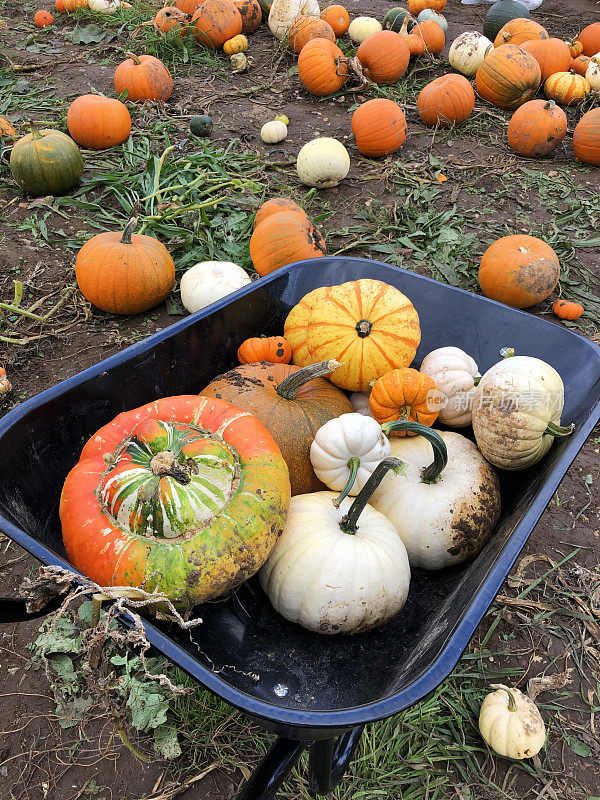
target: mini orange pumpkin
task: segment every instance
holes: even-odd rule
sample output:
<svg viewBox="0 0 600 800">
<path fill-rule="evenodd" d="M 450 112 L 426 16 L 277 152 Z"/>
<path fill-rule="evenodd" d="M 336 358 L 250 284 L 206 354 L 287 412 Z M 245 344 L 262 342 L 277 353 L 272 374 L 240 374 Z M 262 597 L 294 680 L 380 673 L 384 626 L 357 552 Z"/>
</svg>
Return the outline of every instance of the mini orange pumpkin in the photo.
<svg viewBox="0 0 600 800">
<path fill-rule="evenodd" d="M 258 0 L 235 0 L 235 4 L 242 18 L 242 33 L 246 35 L 253 33 L 259 28 L 262 21 L 262 10 Z"/>
<path fill-rule="evenodd" d="M 517 308 L 527 308 L 543 301 L 550 295 L 557 285 L 560 275 L 560 263 L 556 254 L 550 246 L 538 238 L 526 235 L 509 235 L 496 240 L 483 254 L 479 272 L 479 284 L 485 296 L 492 299 Z"/>
<path fill-rule="evenodd" d="M 555 150 L 564 138 L 567 128 L 567 119 L 564 111 L 552 100 L 532 100 L 519 107 L 512 116 L 508 128 L 508 139 L 509 145 L 514 151 L 523 156 L 538 158 L 548 155 Z"/>
<path fill-rule="evenodd" d="M 377 84 L 389 84 L 394 83 L 406 72 L 410 59 L 410 51 L 405 41 L 399 34 L 389 30 L 383 30 L 373 34 L 363 41 L 359 47 L 356 55 L 367 78 Z"/>
<path fill-rule="evenodd" d="M 580 318 L 584 314 L 584 309 L 582 305 L 575 302 L 562 300 L 556 300 L 553 305 L 553 311 L 555 315 L 562 319 L 572 321 Z"/>
<path fill-rule="evenodd" d="M 16 130 L 9 121 L 4 118 L 0 117 L 0 136 L 7 138 L 11 137 L 16 136 Z"/>
<path fill-rule="evenodd" d="M 321 12 L 321 18 L 329 24 L 337 37 L 344 35 L 348 29 L 350 21 L 349 13 L 345 7 L 341 5 L 330 5 Z"/>
<path fill-rule="evenodd" d="M 516 18 L 510 20 L 501 28 L 494 41 L 494 47 L 498 47 L 506 44 L 520 45 L 527 41 L 535 39 L 548 39 L 549 35 L 545 28 L 529 18 Z"/>
<path fill-rule="evenodd" d="M 306 44 L 301 51 L 298 58 L 298 72 L 300 80 L 308 91 L 317 96 L 326 96 L 340 89 L 344 84 L 348 75 L 348 69 L 347 60 L 338 46 L 326 39 L 313 39 Z"/>
<path fill-rule="evenodd" d="M 117 66 L 114 75 L 114 84 L 118 95 L 127 90 L 127 99 L 133 102 L 151 100 L 165 102 L 170 96 L 173 89 L 173 81 L 169 71 L 160 59 L 150 55 L 137 56 L 131 53 L 127 53 L 128 58 Z"/>
<path fill-rule="evenodd" d="M 576 157 L 579 161 L 595 166 L 600 166 L 600 108 L 594 108 L 584 114 L 576 125 L 573 136 L 573 150 Z"/>
<path fill-rule="evenodd" d="M 579 55 L 572 60 L 571 68 L 579 75 L 580 75 L 584 78 L 589 66 L 591 59 L 589 56 Z"/>
<path fill-rule="evenodd" d="M 415 17 L 425 9 L 431 9 L 437 12 L 443 11 L 446 5 L 446 0 L 408 0 L 408 8 L 411 15 Z"/>
<path fill-rule="evenodd" d="M 476 75 L 476 88 L 481 97 L 497 107 L 505 109 L 514 109 L 534 96 L 541 82 L 541 71 L 538 63 L 528 52 L 514 44 L 507 44 L 498 47 L 490 51 L 478 69 Z"/>
<path fill-rule="evenodd" d="M 194 36 L 200 43 L 215 49 L 220 49 L 226 41 L 241 33 L 242 29 L 242 18 L 240 12 L 234 4 L 225 0 L 204 0 L 198 6 L 193 14 L 192 19 Z"/>
<path fill-rule="evenodd" d="M 40 10 L 35 13 L 34 19 L 34 24 L 39 28 L 43 28 L 49 26 L 53 24 L 54 20 L 52 16 L 48 11 L 44 10 Z"/>
<path fill-rule="evenodd" d="M 302 208 L 294 201 L 288 198 L 280 197 L 276 197 L 265 202 L 261 205 L 256 214 L 253 227 L 254 229 L 263 221 L 274 214 L 284 212 L 296 214 L 302 218 L 308 220 L 308 217 Z"/>
<path fill-rule="evenodd" d="M 455 74 L 448 74 L 433 80 L 422 89 L 418 97 L 417 108 L 420 118 L 426 125 L 446 127 L 452 124 L 460 124 L 468 118 L 474 109 L 475 97 L 471 84 L 464 76 Z"/>
<path fill-rule="evenodd" d="M 591 57 L 600 52 L 600 22 L 596 22 L 587 26 L 582 30 L 577 39 L 582 44 L 582 54 Z"/>
<path fill-rule="evenodd" d="M 405 116 L 401 108 L 393 101 L 383 98 L 377 98 L 363 103 L 354 111 L 351 122 L 351 127 L 356 139 L 357 148 L 361 154 L 371 157 L 381 157 L 393 152 L 402 145 L 406 137 L 407 128 Z"/>
<path fill-rule="evenodd" d="M 585 99 L 586 95 L 590 93 L 591 87 L 586 78 L 576 73 L 570 71 L 568 72 L 559 72 L 552 75 L 547 79 L 544 85 L 544 92 L 547 97 L 562 105 L 577 105 Z"/>
<path fill-rule="evenodd" d="M 399 419 L 413 421 L 431 427 L 437 418 L 444 397 L 430 376 L 411 368 L 393 369 L 381 377 L 374 384 L 369 399 L 369 408 L 374 418 L 381 424 Z M 391 435 L 400 436 L 412 436 L 417 434 L 405 431 L 396 431 Z"/>
<path fill-rule="evenodd" d="M 335 33 L 329 24 L 321 18 L 307 15 L 300 15 L 293 20 L 288 32 L 288 40 L 291 47 L 298 55 L 309 40 L 316 39 L 325 39 L 335 43 Z"/>
<path fill-rule="evenodd" d="M 238 359 L 241 364 L 255 363 L 265 361 L 272 363 L 283 363 L 287 364 L 291 361 L 292 353 L 291 346 L 283 336 L 273 336 L 269 337 L 255 337 L 245 340 L 239 348 L 237 352 Z"/>
<path fill-rule="evenodd" d="M 436 56 L 441 53 L 445 44 L 445 33 L 441 26 L 433 20 L 425 20 L 412 28 L 410 35 L 419 37 L 423 42 L 425 46 L 425 51 Z"/>
<path fill-rule="evenodd" d="M 67 127 L 72 138 L 83 147 L 96 150 L 109 148 L 123 143 L 129 136 L 131 129 L 131 118 L 128 110 L 124 104 L 115 99 L 105 97 L 101 95 L 87 94 L 76 98 L 69 107 L 67 113 Z"/>
<path fill-rule="evenodd" d="M 189 16 L 193 15 L 195 11 L 200 4 L 201 0 L 176 0 L 175 6 L 184 13 Z"/>
<path fill-rule="evenodd" d="M 547 39 L 535 39 L 526 41 L 522 45 L 523 49 L 530 53 L 536 60 L 540 66 L 542 83 L 553 73 L 569 70 L 571 63 L 571 54 L 567 43 L 557 38 L 549 38 Z"/>
<path fill-rule="evenodd" d="M 181 36 L 185 36 L 189 19 L 188 15 L 175 6 L 165 6 L 159 10 L 154 19 L 154 26 L 156 30 L 166 33 L 174 29 L 178 31 Z"/>
<path fill-rule="evenodd" d="M 55 7 L 58 12 L 61 13 L 65 11 L 65 4 L 64 0 L 55 0 Z"/>
<path fill-rule="evenodd" d="M 571 57 L 575 59 L 576 58 L 583 53 L 583 47 L 582 43 L 575 39 L 567 43 L 568 47 L 569 45 L 570 53 Z"/>
<path fill-rule="evenodd" d="M 255 228 L 250 241 L 250 254 L 255 269 L 259 275 L 264 276 L 277 269 L 293 262 L 322 257 L 326 254 L 326 247 L 322 235 L 308 219 L 304 219 L 298 214 L 283 211 L 268 217 Z"/>
</svg>

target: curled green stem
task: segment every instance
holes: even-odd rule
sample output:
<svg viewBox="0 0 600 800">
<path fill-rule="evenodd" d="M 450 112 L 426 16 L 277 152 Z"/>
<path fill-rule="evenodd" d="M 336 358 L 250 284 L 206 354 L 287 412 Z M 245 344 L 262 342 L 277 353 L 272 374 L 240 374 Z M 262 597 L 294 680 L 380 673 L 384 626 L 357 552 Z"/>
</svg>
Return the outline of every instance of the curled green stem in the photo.
<svg viewBox="0 0 600 800">
<path fill-rule="evenodd" d="M 517 711 L 517 706 L 514 694 L 507 686 L 500 684 L 490 684 L 492 689 L 505 691 L 507 693 L 509 701 L 508 705 L 508 709 L 511 713 Z"/>
<path fill-rule="evenodd" d="M 421 475 L 422 482 L 428 484 L 434 484 L 439 480 L 441 473 L 448 463 L 448 456 L 446 444 L 440 434 L 431 428 L 420 423 L 409 420 L 395 420 L 383 424 L 382 429 L 385 434 L 396 431 L 403 431 L 420 434 L 429 441 L 432 447 L 434 456 L 434 461 L 422 470 Z"/>
<path fill-rule="evenodd" d="M 549 422 L 544 433 L 550 435 L 554 437 L 563 437 L 571 435 L 575 429 L 575 425 L 571 424 L 568 426 L 563 426 L 555 424 L 556 423 Z"/>
<path fill-rule="evenodd" d="M 358 471 L 360 467 L 360 458 L 353 456 L 348 460 L 347 465 L 349 469 L 349 475 L 346 484 L 337 498 L 332 501 L 334 506 L 337 508 L 350 492 L 355 482 Z"/>
<path fill-rule="evenodd" d="M 393 457 L 388 457 L 380 462 L 367 481 L 353 502 L 347 514 L 343 516 L 339 524 L 342 531 L 351 535 L 355 534 L 358 526 L 358 519 L 368 502 L 388 471 L 391 470 L 397 475 L 405 465 L 401 460 Z"/>
<path fill-rule="evenodd" d="M 334 360 L 329 360 L 306 366 L 293 372 L 283 381 L 276 388 L 277 394 L 284 399 L 289 400 L 294 400 L 299 389 L 308 382 L 313 379 L 327 375 L 336 370 L 342 363 Z"/>
</svg>

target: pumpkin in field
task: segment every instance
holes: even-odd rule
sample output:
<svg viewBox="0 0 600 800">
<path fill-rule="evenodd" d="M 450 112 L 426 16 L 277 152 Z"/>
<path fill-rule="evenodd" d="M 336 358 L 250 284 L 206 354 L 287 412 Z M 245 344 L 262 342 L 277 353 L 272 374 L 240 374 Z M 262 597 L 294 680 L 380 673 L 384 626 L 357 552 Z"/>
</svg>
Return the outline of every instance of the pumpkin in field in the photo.
<svg viewBox="0 0 600 800">
<path fill-rule="evenodd" d="M 553 303 L 553 313 L 561 319 L 571 321 L 578 319 L 583 315 L 584 309 L 582 305 L 575 302 L 563 300 L 558 300 Z"/>
<path fill-rule="evenodd" d="M 135 314 L 148 310 L 165 300 L 172 290 L 176 278 L 173 260 L 164 246 L 151 236 L 132 234 L 137 220 L 132 218 L 123 232 L 107 232 L 96 235 L 86 242 L 78 253 L 75 268 L 77 284 L 84 297 L 98 309 L 117 314 Z"/>
<path fill-rule="evenodd" d="M 514 151 L 523 156 L 538 158 L 544 157 L 554 151 L 563 140 L 567 130 L 567 119 L 563 110 L 557 106 L 553 100 L 531 100 L 519 107 L 512 116 L 508 128 L 508 139 L 509 145 Z"/>
<path fill-rule="evenodd" d="M 583 55 L 579 55 L 572 60 L 571 68 L 579 75 L 585 77 L 591 61 L 590 57 Z"/>
<path fill-rule="evenodd" d="M 308 325 L 306 343 L 313 362 L 334 359 L 343 363 L 331 376 L 332 383 L 350 391 L 367 391 L 371 383 L 392 369 L 408 366 L 414 358 L 421 337 L 418 314 L 409 299 L 397 289 L 380 281 L 369 279 L 361 279 L 330 288 L 327 293 L 317 301 L 312 311 Z"/>
<path fill-rule="evenodd" d="M 254 574 L 266 560 L 285 523 L 290 496 L 287 467 L 272 436 L 256 418 L 221 400 L 199 396 L 180 396 L 159 399 L 147 406 L 122 413 L 88 440 L 79 460 L 67 477 L 59 500 L 63 539 L 69 560 L 79 570 L 103 586 L 131 586 L 162 594 L 183 611 L 227 592 Z"/>
<path fill-rule="evenodd" d="M 223 45 L 223 52 L 227 55 L 233 55 L 246 52 L 248 48 L 248 39 L 243 34 L 239 34 L 228 40 Z"/>
<path fill-rule="evenodd" d="M 468 31 L 459 35 L 453 42 L 450 48 L 448 56 L 449 62 L 453 69 L 468 77 L 473 77 L 487 54 L 493 49 L 493 45 L 491 41 L 481 34 L 475 31 Z"/>
<path fill-rule="evenodd" d="M 10 170 L 17 183 L 26 194 L 34 196 L 59 195 L 66 193 L 77 184 L 83 172 L 84 164 L 79 148 L 71 138 L 59 131 L 51 129 L 39 129 L 31 125 L 31 132 L 17 141 L 11 150 L 10 159 Z"/>
<path fill-rule="evenodd" d="M 259 28 L 262 20 L 262 11 L 258 0 L 235 0 L 235 4 L 242 18 L 242 33 L 246 35 L 253 33 Z"/>
<path fill-rule="evenodd" d="M 363 69 L 364 75 L 370 80 L 377 84 L 386 84 L 395 83 L 406 71 L 410 58 L 410 51 L 402 37 L 392 31 L 383 30 L 367 38 L 359 47 L 356 55 Z"/>
<path fill-rule="evenodd" d="M 600 108 L 594 108 L 584 114 L 576 125 L 573 137 L 573 150 L 576 157 L 579 161 L 595 166 L 600 166 Z"/>
<path fill-rule="evenodd" d="M 36 27 L 43 28 L 49 26 L 53 24 L 54 20 L 52 16 L 49 11 L 43 10 L 38 10 L 34 16 L 34 23 Z"/>
<path fill-rule="evenodd" d="M 64 0 L 55 0 L 55 9 L 60 13 L 64 12 L 65 10 L 65 4 Z"/>
<path fill-rule="evenodd" d="M 486 250 L 482 258 L 479 273 L 479 284 L 485 296 L 495 300 L 517 308 L 527 308 L 543 301 L 550 295 L 557 285 L 560 275 L 560 263 L 556 254 L 550 246 L 541 240 L 527 235 L 510 235 L 498 239 Z"/>
<path fill-rule="evenodd" d="M 468 118 L 474 109 L 475 97 L 471 84 L 464 76 L 453 74 L 448 74 L 433 80 L 422 89 L 418 97 L 417 108 L 420 118 L 426 125 L 433 126 L 446 127 L 452 124 L 460 124 Z"/>
<path fill-rule="evenodd" d="M 260 207 L 256 214 L 253 227 L 255 229 L 262 222 L 274 214 L 286 212 L 298 215 L 304 220 L 308 220 L 309 218 L 301 207 L 291 199 L 282 197 L 276 197 L 264 202 Z"/>
<path fill-rule="evenodd" d="M 571 56 L 568 44 L 560 39 L 554 38 L 538 39 L 529 40 L 523 43 L 522 47 L 534 57 L 540 66 L 542 82 L 546 80 L 549 76 L 555 73 L 569 70 L 571 65 Z"/>
<path fill-rule="evenodd" d="M 83 147 L 96 150 L 109 148 L 123 143 L 129 136 L 131 129 L 131 118 L 127 107 L 120 101 L 99 95 L 87 94 L 79 97 L 70 104 L 67 113 L 67 126 L 70 134 L 77 143 Z"/>
<path fill-rule="evenodd" d="M 350 158 L 348 152 L 342 143 L 331 137 L 319 137 L 306 143 L 301 149 L 297 157 L 296 167 L 299 178 L 305 185 L 320 188 L 329 188 L 337 185 L 347 176 L 350 166 Z"/>
<path fill-rule="evenodd" d="M 345 84 L 348 74 L 347 60 L 338 46 L 334 43 L 326 39 L 312 39 L 302 49 L 298 58 L 298 72 L 301 82 L 310 93 L 317 96 L 326 96 L 339 90 Z"/>
<path fill-rule="evenodd" d="M 64 11 L 68 12 L 72 12 L 82 8 L 87 8 L 89 4 L 88 0 L 63 0 L 62 6 Z"/>
<path fill-rule="evenodd" d="M 16 130 L 8 120 L 4 118 L 0 117 L 0 137 L 10 138 L 16 135 Z"/>
<path fill-rule="evenodd" d="M 494 46 L 498 47 L 502 45 L 509 44 L 520 45 L 527 41 L 535 39 L 548 39 L 549 35 L 545 28 L 529 18 L 517 18 L 511 20 L 503 26 L 494 40 Z"/>
<path fill-rule="evenodd" d="M 305 15 L 301 15 L 294 20 L 288 31 L 288 40 L 290 45 L 294 52 L 299 54 L 308 41 L 315 39 L 325 39 L 335 43 L 335 33 L 329 24 L 321 18 Z"/>
<path fill-rule="evenodd" d="M 343 36 L 347 32 L 350 22 L 349 14 L 346 8 L 340 5 L 332 5 L 325 8 L 321 13 L 321 18 L 329 24 L 337 37 Z"/>
<path fill-rule="evenodd" d="M 310 447 L 317 431 L 326 421 L 352 411 L 352 406 L 346 395 L 324 378 L 337 366 L 337 362 L 326 362 L 301 368 L 286 364 L 255 363 L 242 365 L 216 378 L 202 390 L 201 395 L 223 399 L 255 415 L 272 434 L 289 468 L 292 495 L 318 490 L 322 485 L 314 474 L 310 460 Z"/>
<path fill-rule="evenodd" d="M 441 54 L 445 44 L 445 35 L 441 26 L 436 22 L 432 20 L 426 20 L 418 24 L 411 30 L 411 35 L 419 37 L 424 43 L 426 52 L 435 55 Z"/>
<path fill-rule="evenodd" d="M 544 85 L 544 92 L 547 97 L 562 105 L 570 106 L 576 105 L 584 100 L 586 96 L 591 90 L 590 85 L 586 78 L 573 72 L 569 71 L 556 73 L 550 76 L 546 81 Z"/>
<path fill-rule="evenodd" d="M 356 144 L 360 153 L 369 157 L 380 157 L 396 151 L 404 142 L 407 130 L 406 121 L 403 111 L 395 102 L 384 98 L 377 98 L 363 103 L 354 111 L 351 122 L 351 127 L 356 139 Z"/>
<path fill-rule="evenodd" d="M 238 349 L 237 354 L 238 359 L 241 364 L 255 363 L 265 361 L 272 363 L 289 363 L 291 360 L 292 352 L 289 344 L 283 336 L 272 336 L 270 337 L 255 337 L 245 340 Z"/>
<path fill-rule="evenodd" d="M 199 4 L 200 5 L 201 0 L 176 0 L 175 4 L 177 8 L 187 15 L 191 16 L 195 11 Z"/>
<path fill-rule="evenodd" d="M 515 0 L 498 0 L 489 9 L 484 20 L 483 31 L 484 36 L 493 41 L 506 23 L 515 18 L 530 18 L 530 13 L 524 4 Z"/>
<path fill-rule="evenodd" d="M 591 57 L 600 52 L 600 22 L 595 22 L 585 27 L 581 32 L 577 38 L 577 40 L 582 46 L 582 54 Z"/>
<path fill-rule="evenodd" d="M 250 241 L 250 253 L 254 267 L 260 276 L 264 276 L 277 269 L 291 263 L 302 260 L 323 257 L 326 253 L 325 241 L 316 227 L 308 219 L 304 219 L 299 215 L 284 211 L 270 216 L 256 226 Z"/>
<path fill-rule="evenodd" d="M 408 5 L 409 13 L 416 18 L 423 10 L 430 9 L 439 12 L 443 11 L 446 5 L 446 0 L 408 0 Z"/>
<path fill-rule="evenodd" d="M 546 729 L 540 713 L 533 700 L 519 690 L 499 684 L 492 684 L 491 688 L 496 689 L 485 697 L 480 710 L 479 721 L 479 729 L 483 739 L 491 748 L 501 756 L 519 760 L 536 756 L 542 748 L 546 739 Z"/>
<path fill-rule="evenodd" d="M 269 28 L 276 39 L 281 40 L 286 36 L 289 29 L 295 19 L 301 15 L 306 15 L 319 18 L 320 14 L 320 8 L 317 0 L 273 0 L 268 17 L 268 22 Z"/>
<path fill-rule="evenodd" d="M 432 378 L 428 375 L 411 368 L 392 369 L 374 382 L 370 395 L 369 406 L 374 419 L 381 424 L 398 420 L 409 420 L 431 427 L 437 418 L 443 402 L 443 396 Z M 408 430 L 395 432 L 401 436 L 411 436 L 416 434 Z"/>
<path fill-rule="evenodd" d="M 189 19 L 188 15 L 175 6 L 166 6 L 158 11 L 154 19 L 154 26 L 156 30 L 166 33 L 172 30 L 177 30 L 181 36 L 185 36 Z"/>
<path fill-rule="evenodd" d="M 241 33 L 242 29 L 242 18 L 236 6 L 227 0 L 204 0 L 197 7 L 192 16 L 192 30 L 197 41 L 210 48 L 220 49 L 226 41 Z"/>
<path fill-rule="evenodd" d="M 424 40 L 418 35 L 401 31 L 399 34 L 408 46 L 411 58 L 416 57 L 422 54 L 426 51 L 426 46 Z"/>
<path fill-rule="evenodd" d="M 286 319 L 284 326 L 284 335 L 292 349 L 292 362 L 296 365 L 303 367 L 313 363 L 307 342 L 308 328 L 313 309 L 319 300 L 328 295 L 330 287 L 319 287 L 306 294 L 292 309 Z"/>
<path fill-rule="evenodd" d="M 114 84 L 118 95 L 127 90 L 127 99 L 133 102 L 150 100 L 165 101 L 169 99 L 173 89 L 173 81 L 169 71 L 161 60 L 150 55 L 144 55 L 138 56 L 128 53 L 128 58 L 117 66 L 114 76 Z"/>
<path fill-rule="evenodd" d="M 498 108 L 507 109 L 514 109 L 525 102 L 533 98 L 541 82 L 541 71 L 539 65 L 533 56 L 526 51 L 514 44 L 507 44 L 496 48 L 487 55 L 477 71 L 476 76 L 476 87 L 479 94 L 482 98 Z"/>
<path fill-rule="evenodd" d="M 370 36 L 382 30 L 382 25 L 376 18 L 362 16 L 354 18 L 348 27 L 348 34 L 353 43 L 361 45 L 360 44 Z"/>
</svg>

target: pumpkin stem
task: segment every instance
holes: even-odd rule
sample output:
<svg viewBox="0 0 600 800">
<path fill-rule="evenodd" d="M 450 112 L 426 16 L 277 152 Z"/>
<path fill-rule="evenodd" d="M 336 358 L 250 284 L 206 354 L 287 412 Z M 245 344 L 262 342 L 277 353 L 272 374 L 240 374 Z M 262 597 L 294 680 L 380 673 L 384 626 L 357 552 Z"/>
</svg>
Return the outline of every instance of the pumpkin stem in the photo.
<svg viewBox="0 0 600 800">
<path fill-rule="evenodd" d="M 354 500 L 347 514 L 343 516 L 339 524 L 341 531 L 352 535 L 356 533 L 358 519 L 373 494 L 388 471 L 391 470 L 397 475 L 405 465 L 401 460 L 393 457 L 388 457 L 380 462 L 367 481 L 360 492 Z"/>
<path fill-rule="evenodd" d="M 421 475 L 422 482 L 428 484 L 434 484 L 439 480 L 441 473 L 448 463 L 448 456 L 446 444 L 440 434 L 431 428 L 420 423 L 409 420 L 395 420 L 382 424 L 382 430 L 386 435 L 390 432 L 397 431 L 406 431 L 420 434 L 429 441 L 432 447 L 434 455 L 434 461 L 427 467 L 423 468 Z"/>
<path fill-rule="evenodd" d="M 568 426 L 561 426 L 551 422 L 549 422 L 546 429 L 544 433 L 556 437 L 564 437 L 572 434 L 575 429 L 575 425 L 571 424 Z"/>
<path fill-rule="evenodd" d="M 180 483 L 184 485 L 190 483 L 191 479 L 188 473 L 177 461 L 175 454 L 169 450 L 164 450 L 154 455 L 150 461 L 150 468 L 153 473 L 159 477 L 172 477 Z"/>
<path fill-rule="evenodd" d="M 133 60 L 135 65 L 139 65 L 142 63 L 141 62 L 138 56 L 134 54 L 129 52 L 125 52 L 126 57 L 132 60 Z"/>
<path fill-rule="evenodd" d="M 32 138 L 35 140 L 41 139 L 42 137 L 39 129 L 33 122 L 29 122 L 29 126 Z"/>
<path fill-rule="evenodd" d="M 481 374 L 480 376 L 476 376 L 473 378 L 473 382 L 475 387 L 478 386 L 482 378 Z"/>
<path fill-rule="evenodd" d="M 553 111 L 556 106 L 556 105 L 555 101 L 550 99 L 546 102 L 544 108 Z"/>
<path fill-rule="evenodd" d="M 372 328 L 372 323 L 365 319 L 360 319 L 356 324 L 355 328 L 360 339 L 361 338 L 365 338 L 369 336 L 371 332 Z"/>
<path fill-rule="evenodd" d="M 292 373 L 276 387 L 277 394 L 284 399 L 289 400 L 295 400 L 298 390 L 309 381 L 315 378 L 322 377 L 331 373 L 341 366 L 341 362 L 334 360 L 329 360 L 306 366 Z"/>
<path fill-rule="evenodd" d="M 511 713 L 517 711 L 517 706 L 515 698 L 513 691 L 506 686 L 501 684 L 491 684 L 490 686 L 492 689 L 505 691 L 509 697 L 508 709 Z"/>
<path fill-rule="evenodd" d="M 334 506 L 338 508 L 341 503 L 352 489 L 361 463 L 359 457 L 352 457 L 347 461 L 347 466 L 350 470 L 347 482 L 338 497 L 332 501 Z"/>
<path fill-rule="evenodd" d="M 131 244 L 132 242 L 131 237 L 137 223 L 137 217 L 132 217 L 128 222 L 125 228 L 119 243 Z"/>
</svg>

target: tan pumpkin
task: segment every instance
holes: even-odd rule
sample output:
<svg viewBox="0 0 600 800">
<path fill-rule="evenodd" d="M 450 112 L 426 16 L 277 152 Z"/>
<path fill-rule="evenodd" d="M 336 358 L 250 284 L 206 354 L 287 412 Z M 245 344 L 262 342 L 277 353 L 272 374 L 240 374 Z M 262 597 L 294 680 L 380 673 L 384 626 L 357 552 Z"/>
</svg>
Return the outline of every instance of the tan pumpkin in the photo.
<svg viewBox="0 0 600 800">
<path fill-rule="evenodd" d="M 360 153 L 369 157 L 382 157 L 397 150 L 403 143 L 406 137 L 407 128 L 405 116 L 401 108 L 394 102 L 385 98 L 376 98 L 363 103 L 354 111 L 351 122 L 351 127 L 356 139 L 356 144 Z"/>
<path fill-rule="evenodd" d="M 494 47 L 498 47 L 507 44 L 520 45 L 527 41 L 535 39 L 548 39 L 549 35 L 545 28 L 529 18 L 516 18 L 510 20 L 501 28 L 494 41 Z"/>
<path fill-rule="evenodd" d="M 544 92 L 547 97 L 562 105 L 570 106 L 580 104 L 591 91 L 590 85 L 586 78 L 573 72 L 569 71 L 556 73 L 550 76 L 546 81 L 544 85 Z"/>
<path fill-rule="evenodd" d="M 455 74 L 448 74 L 433 80 L 422 89 L 417 99 L 417 108 L 420 118 L 426 125 L 433 126 L 446 127 L 452 124 L 460 124 L 468 118 L 474 109 L 475 97 L 471 84 L 464 76 Z"/>
<path fill-rule="evenodd" d="M 519 107 L 512 116 L 508 128 L 508 139 L 509 145 L 514 151 L 523 156 L 538 158 L 544 157 L 554 151 L 563 140 L 567 130 L 567 119 L 563 110 L 557 106 L 553 100 L 531 100 Z"/>
<path fill-rule="evenodd" d="M 302 49 L 298 58 L 298 72 L 301 82 L 310 93 L 317 96 L 326 96 L 335 92 L 342 88 L 347 79 L 348 73 L 347 60 L 338 46 L 327 39 L 316 38 L 309 41 Z"/>
<path fill-rule="evenodd" d="M 255 270 L 262 276 L 293 262 L 322 257 L 326 254 L 326 247 L 322 236 L 316 227 L 307 219 L 303 219 L 300 215 L 284 211 L 270 216 L 258 225 L 253 232 L 250 242 L 250 253 Z"/>
<path fill-rule="evenodd" d="M 197 7 L 192 17 L 192 29 L 196 40 L 208 47 L 215 49 L 220 49 L 224 43 L 242 32 L 242 18 L 236 6 L 227 0 L 204 0 Z"/>
<path fill-rule="evenodd" d="M 290 46 L 295 53 L 299 54 L 304 46 L 312 39 L 325 39 L 335 43 L 336 36 L 333 30 L 329 24 L 321 18 L 305 15 L 299 15 L 292 23 L 288 32 L 288 39 Z"/>
<path fill-rule="evenodd" d="M 504 109 L 513 109 L 533 98 L 541 82 L 541 71 L 539 65 L 533 56 L 523 49 L 513 44 L 507 44 L 498 47 L 488 53 L 476 72 L 476 88 L 481 97 L 495 106 Z"/>
<path fill-rule="evenodd" d="M 534 57 L 540 66 L 542 83 L 553 73 L 569 70 L 571 65 L 571 56 L 569 45 L 565 42 L 557 38 L 550 38 L 546 39 L 534 39 L 523 42 L 522 47 Z"/>
<path fill-rule="evenodd" d="M 356 55 L 363 69 L 364 75 L 370 80 L 377 84 L 388 84 L 395 83 L 406 71 L 410 58 L 410 51 L 404 39 L 398 34 L 389 30 L 382 30 L 368 37 L 359 47 Z"/>
</svg>

